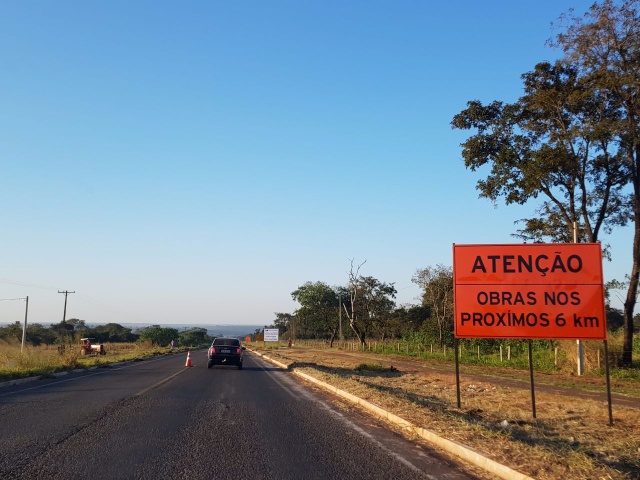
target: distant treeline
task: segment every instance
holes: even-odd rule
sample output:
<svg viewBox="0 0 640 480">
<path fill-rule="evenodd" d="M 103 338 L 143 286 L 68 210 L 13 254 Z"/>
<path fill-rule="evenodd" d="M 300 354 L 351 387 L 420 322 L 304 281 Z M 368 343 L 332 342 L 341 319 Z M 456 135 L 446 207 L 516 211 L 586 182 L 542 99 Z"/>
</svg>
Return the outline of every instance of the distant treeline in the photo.
<svg viewBox="0 0 640 480">
<path fill-rule="evenodd" d="M 214 337 L 208 336 L 207 329 L 196 327 L 181 331 L 174 328 L 170 328 L 154 325 L 134 330 L 116 323 L 112 323 L 91 327 L 87 326 L 84 320 L 73 319 L 47 326 L 36 323 L 27 326 L 25 342 L 32 346 L 80 343 L 80 338 L 91 338 L 100 343 L 130 343 L 144 341 L 160 346 L 169 346 L 173 340 L 175 346 L 196 346 L 211 343 Z M 0 327 L 0 339 L 10 342 L 22 342 L 23 326 L 19 321 L 5 326 Z"/>
</svg>

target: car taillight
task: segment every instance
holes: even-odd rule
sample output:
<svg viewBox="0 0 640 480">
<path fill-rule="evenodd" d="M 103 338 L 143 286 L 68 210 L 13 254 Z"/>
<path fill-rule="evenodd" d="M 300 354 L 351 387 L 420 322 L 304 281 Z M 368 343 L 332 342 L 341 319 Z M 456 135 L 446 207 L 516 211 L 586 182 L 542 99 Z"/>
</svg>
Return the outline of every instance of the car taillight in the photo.
<svg viewBox="0 0 640 480">
<path fill-rule="evenodd" d="M 236 354 L 239 355 L 240 355 L 242 350 L 240 349 L 242 348 L 237 348 L 236 350 Z"/>
<path fill-rule="evenodd" d="M 215 347 L 211 347 L 209 353 L 211 355 L 215 354 L 216 352 Z"/>
</svg>

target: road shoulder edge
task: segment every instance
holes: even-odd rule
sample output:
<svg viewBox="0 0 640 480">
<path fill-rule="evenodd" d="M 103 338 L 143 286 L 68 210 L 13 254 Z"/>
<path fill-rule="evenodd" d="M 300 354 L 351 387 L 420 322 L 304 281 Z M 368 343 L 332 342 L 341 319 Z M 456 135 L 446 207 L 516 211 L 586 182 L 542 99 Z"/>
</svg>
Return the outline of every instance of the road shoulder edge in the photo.
<svg viewBox="0 0 640 480">
<path fill-rule="evenodd" d="M 343 390 L 317 379 L 311 375 L 291 369 L 287 365 L 259 352 L 248 349 L 253 354 L 257 355 L 283 369 L 290 371 L 294 374 L 328 391 L 361 407 L 367 411 L 393 424 L 418 436 L 428 442 L 457 457 L 505 480 L 534 480 L 528 476 L 486 457 L 469 447 L 459 443 L 442 437 L 422 427 L 416 425 L 380 407 Z"/>
</svg>

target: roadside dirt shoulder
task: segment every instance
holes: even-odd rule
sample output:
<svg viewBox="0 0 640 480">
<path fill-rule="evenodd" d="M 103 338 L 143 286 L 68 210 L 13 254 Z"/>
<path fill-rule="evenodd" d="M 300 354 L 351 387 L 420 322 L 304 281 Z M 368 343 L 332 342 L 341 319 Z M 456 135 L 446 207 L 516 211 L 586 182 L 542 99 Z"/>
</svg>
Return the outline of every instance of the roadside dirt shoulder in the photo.
<svg viewBox="0 0 640 480">
<path fill-rule="evenodd" d="M 607 402 L 606 389 L 606 379 L 599 376 L 587 376 L 577 377 L 559 374 L 543 374 L 534 372 L 534 392 L 547 393 L 562 395 L 568 398 L 581 399 Z M 441 363 L 431 362 L 419 359 L 409 359 L 399 356 L 387 356 L 355 352 L 338 351 L 329 353 L 332 356 L 357 359 L 360 361 L 373 361 L 399 370 L 408 373 L 414 373 L 422 375 L 445 374 L 451 374 L 455 382 L 455 366 L 448 363 Z M 488 371 L 483 367 L 486 373 L 479 373 L 480 367 L 469 367 L 462 366 L 460 372 L 461 382 L 490 383 L 506 388 L 531 390 L 527 372 L 493 368 Z M 623 406 L 640 409 L 640 385 L 634 384 L 623 385 L 619 380 L 612 385 L 612 404 L 616 406 Z M 633 393 L 630 394 L 617 393 L 613 390 L 618 387 Z"/>
</svg>

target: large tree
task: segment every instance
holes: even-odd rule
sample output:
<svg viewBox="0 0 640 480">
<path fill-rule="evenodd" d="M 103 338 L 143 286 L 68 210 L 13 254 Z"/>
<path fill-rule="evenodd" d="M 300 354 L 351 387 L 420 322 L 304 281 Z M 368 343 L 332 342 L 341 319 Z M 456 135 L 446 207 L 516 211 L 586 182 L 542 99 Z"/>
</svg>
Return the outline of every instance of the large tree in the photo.
<svg viewBox="0 0 640 480">
<path fill-rule="evenodd" d="M 523 75 L 525 95 L 512 104 L 495 101 L 487 105 L 477 101 L 468 102 L 467 108 L 455 116 L 452 122 L 454 128 L 476 130 L 475 134 L 462 144 L 465 166 L 473 171 L 490 165 L 490 174 L 476 184 L 481 196 L 494 202 L 503 197 L 506 204 L 524 204 L 541 196 L 543 200 L 533 217 L 520 220 L 524 225 L 517 235 L 525 240 L 567 242 L 573 241 L 575 232 L 578 241 L 597 242 L 601 232 L 609 233 L 614 227 L 625 224 L 628 219 L 628 196 L 624 190 L 629 178 L 629 172 L 614 146 L 611 135 L 602 125 L 615 116 L 607 100 L 586 89 L 578 78 L 576 69 L 559 62 L 553 65 L 545 62 L 537 65 L 534 70 Z"/>
<path fill-rule="evenodd" d="M 325 283 L 321 282 L 307 282 L 291 293 L 293 300 L 298 302 L 300 306 L 295 313 L 296 316 L 307 330 L 315 332 L 321 336 L 329 335 L 331 347 L 338 334 L 339 329 L 338 318 L 338 297 L 335 290 Z"/>
<path fill-rule="evenodd" d="M 579 241 L 600 242 L 602 233 L 609 233 L 636 216 L 636 233 L 640 224 L 640 205 L 628 186 L 636 184 L 637 169 L 625 149 L 619 126 L 626 116 L 614 94 L 596 82 L 596 75 L 588 71 L 573 54 L 553 64 L 545 62 L 538 64 L 533 71 L 523 75 L 524 95 L 516 102 L 509 104 L 497 101 L 487 105 L 477 101 L 469 102 L 466 109 L 453 118 L 453 128 L 477 130 L 475 134 L 462 144 L 465 165 L 473 171 L 490 165 L 490 174 L 476 185 L 481 195 L 495 202 L 502 197 L 506 204 L 524 204 L 533 199 L 543 198 L 534 217 L 522 220 L 524 227 L 516 235 L 526 240 L 564 242 Z M 587 25 L 573 18 L 574 25 L 558 38 L 558 43 L 568 44 L 571 37 L 577 43 L 578 29 Z M 631 366 L 631 350 L 633 338 L 632 332 L 625 339 L 623 363 Z M 632 317 L 638 274 L 638 239 L 634 243 L 634 271 L 636 280 L 632 304 L 628 313 Z M 595 4 L 590 12 L 595 25 L 602 14 L 601 7 Z M 615 9 L 606 3 L 609 14 Z M 598 45 L 604 49 L 606 42 Z"/>
<path fill-rule="evenodd" d="M 640 274 L 640 0 L 624 1 L 620 5 L 608 0 L 600 4 L 595 2 L 583 18 L 577 17 L 571 12 L 562 19 L 562 31 L 551 44 L 564 50 L 566 62 L 576 65 L 589 88 L 609 100 L 618 115 L 604 126 L 611 134 L 618 148 L 618 152 L 630 174 L 632 218 L 635 226 L 632 253 L 633 262 L 624 307 L 624 331 L 623 362 L 625 366 L 632 366 L 633 328 L 633 314 L 637 299 Z"/>
<path fill-rule="evenodd" d="M 395 299 L 397 292 L 393 283 L 383 282 L 371 276 L 366 276 L 359 279 L 360 286 L 359 287 L 360 295 L 356 304 L 357 309 L 360 313 L 359 317 L 360 330 L 362 333 L 363 344 L 365 336 L 377 333 L 383 340 L 390 329 L 390 322 L 395 305 Z"/>
</svg>

